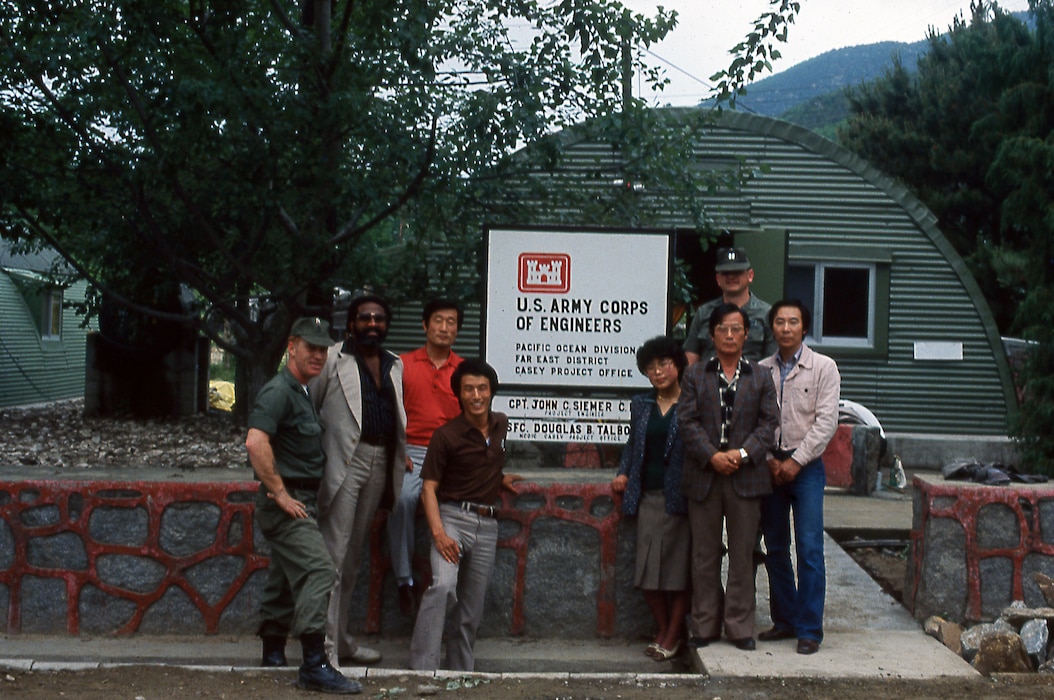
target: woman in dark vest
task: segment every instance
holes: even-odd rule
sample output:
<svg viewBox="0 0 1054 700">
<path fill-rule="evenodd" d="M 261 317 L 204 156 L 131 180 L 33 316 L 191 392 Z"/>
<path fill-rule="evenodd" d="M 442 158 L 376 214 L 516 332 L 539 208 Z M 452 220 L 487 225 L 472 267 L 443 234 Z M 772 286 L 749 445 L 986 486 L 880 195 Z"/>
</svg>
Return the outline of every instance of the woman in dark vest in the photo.
<svg viewBox="0 0 1054 700">
<path fill-rule="evenodd" d="M 638 369 L 647 376 L 654 390 L 632 397 L 630 435 L 623 452 L 618 472 L 611 485 L 614 492 L 623 494 L 622 511 L 624 516 L 637 516 L 637 541 L 634 585 L 641 590 L 657 625 L 656 637 L 644 652 L 658 661 L 672 659 L 681 649 L 685 634 L 684 619 L 691 605 L 690 564 L 691 544 L 686 501 L 681 494 L 684 451 L 678 428 L 676 405 L 680 395 L 680 378 L 688 360 L 680 344 L 663 335 L 643 343 L 636 355 Z"/>
</svg>

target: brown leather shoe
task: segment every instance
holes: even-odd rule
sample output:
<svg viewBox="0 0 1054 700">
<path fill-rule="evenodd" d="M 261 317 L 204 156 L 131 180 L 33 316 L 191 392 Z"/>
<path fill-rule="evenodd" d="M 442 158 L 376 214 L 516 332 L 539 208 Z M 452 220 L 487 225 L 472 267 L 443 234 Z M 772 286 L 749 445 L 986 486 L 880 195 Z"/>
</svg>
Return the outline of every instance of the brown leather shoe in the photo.
<svg viewBox="0 0 1054 700">
<path fill-rule="evenodd" d="M 417 599 L 413 586 L 409 584 L 404 584 L 398 586 L 398 593 L 400 612 L 407 617 L 413 617 L 417 611 Z"/>
<path fill-rule="evenodd" d="M 775 627 L 769 629 L 759 633 L 757 639 L 763 642 L 768 642 L 792 639 L 796 636 L 794 631 L 782 629 Z"/>
<path fill-rule="evenodd" d="M 806 655 L 815 653 L 819 650 L 820 642 L 812 639 L 798 639 L 797 646 L 797 653 Z"/>
</svg>

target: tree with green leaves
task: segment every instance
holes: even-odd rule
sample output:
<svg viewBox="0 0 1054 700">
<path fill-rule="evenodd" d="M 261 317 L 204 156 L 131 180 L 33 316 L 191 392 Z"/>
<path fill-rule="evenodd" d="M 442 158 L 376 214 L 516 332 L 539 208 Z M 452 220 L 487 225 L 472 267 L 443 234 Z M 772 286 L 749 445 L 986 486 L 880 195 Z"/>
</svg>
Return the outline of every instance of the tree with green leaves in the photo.
<svg viewBox="0 0 1054 700">
<path fill-rule="evenodd" d="M 559 173 L 560 152 L 546 136 L 578 122 L 623 152 L 633 175 L 682 194 L 696 222 L 705 218 L 691 198 L 704 181 L 684 145 L 686 135 L 651 114 L 622 88 L 628 71 L 661 88 L 663 74 L 640 61 L 641 51 L 662 38 L 676 25 L 676 14 L 660 9 L 653 18 L 631 13 L 614 0 L 189 0 L 73 0 L 64 3 L 0 0 L 0 234 L 25 246 L 47 245 L 58 251 L 112 304 L 158 320 L 196 327 L 239 359 L 238 404 L 242 409 L 280 362 L 287 332 L 296 315 L 325 312 L 335 285 L 415 293 L 461 283 L 461 268 L 476 269 L 481 223 L 515 221 L 519 214 L 510 184 L 532 171 Z M 569 224 L 599 225 L 649 220 L 618 192 L 554 195 Z M 203 312 L 171 303 L 186 289 L 192 290 Z M 769 0 L 781 18 L 798 4 Z M 772 41 L 765 24 L 747 45 Z"/>
<path fill-rule="evenodd" d="M 897 62 L 883 78 L 849 92 L 852 115 L 839 136 L 843 144 L 906 184 L 937 216 L 939 226 L 966 261 L 985 294 L 1002 332 L 1038 341 L 1022 373 L 1024 400 L 1012 428 L 1022 447 L 1028 467 L 1054 472 L 1054 432 L 1050 427 L 1054 409 L 1054 363 L 1051 327 L 1054 293 L 1054 202 L 1050 175 L 1054 141 L 1054 90 L 1049 67 L 1054 64 L 1054 4 L 1049 0 L 1029 0 L 1033 29 L 992 3 L 972 2 L 970 20 L 957 18 L 945 35 L 929 34 L 929 52 L 919 59 L 917 74 L 911 75 Z"/>
<path fill-rule="evenodd" d="M 250 389 L 261 385 L 278 365 L 291 321 L 299 314 L 319 312 L 334 280 L 383 285 L 374 270 L 396 267 L 378 257 L 411 226 L 416 245 L 427 246 L 445 232 L 415 227 L 411 205 L 446 207 L 472 195 L 472 176 L 493 171 L 516 147 L 583 118 L 613 113 L 620 107 L 620 59 L 624 36 L 645 47 L 672 29 L 676 15 L 662 11 L 654 18 L 632 15 L 613 2 L 374 0 L 245 0 L 236 2 L 99 0 L 59 3 L 4 0 L 0 5 L 0 127 L 5 147 L 0 163 L 3 235 L 45 243 L 59 251 L 108 299 L 168 320 L 194 322 L 194 315 L 161 308 L 154 302 L 182 284 L 193 289 L 207 309 L 201 329 L 240 359 Z"/>
</svg>

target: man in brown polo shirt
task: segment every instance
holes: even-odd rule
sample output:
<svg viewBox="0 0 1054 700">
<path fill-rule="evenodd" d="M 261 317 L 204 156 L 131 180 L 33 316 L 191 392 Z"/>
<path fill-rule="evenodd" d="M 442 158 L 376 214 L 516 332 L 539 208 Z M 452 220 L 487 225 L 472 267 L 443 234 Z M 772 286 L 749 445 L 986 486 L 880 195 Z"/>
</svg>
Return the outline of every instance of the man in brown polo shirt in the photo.
<svg viewBox="0 0 1054 700">
<path fill-rule="evenodd" d="M 498 385 L 497 375 L 490 365 L 478 359 L 465 359 L 455 370 L 451 378 L 451 390 L 458 397 L 462 413 L 436 430 L 430 442 L 422 471 L 421 503 L 434 541 L 430 559 L 433 577 L 431 586 L 423 593 L 411 643 L 410 668 L 418 670 L 439 669 L 440 653 L 447 612 L 454 617 L 453 638 L 447 640 L 447 669 L 463 671 L 474 671 L 474 641 L 482 618 L 486 592 L 493 572 L 498 532 L 496 510 L 502 487 L 515 493 L 514 482 L 521 479 L 517 474 L 503 474 L 508 419 L 505 414 L 491 412 L 491 402 Z"/>
</svg>

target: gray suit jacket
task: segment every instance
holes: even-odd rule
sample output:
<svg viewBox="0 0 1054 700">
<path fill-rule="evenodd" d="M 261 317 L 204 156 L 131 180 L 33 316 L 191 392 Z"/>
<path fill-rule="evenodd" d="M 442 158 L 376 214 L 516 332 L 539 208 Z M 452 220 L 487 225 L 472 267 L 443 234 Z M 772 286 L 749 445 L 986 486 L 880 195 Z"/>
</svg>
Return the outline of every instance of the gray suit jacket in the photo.
<svg viewBox="0 0 1054 700">
<path fill-rule="evenodd" d="M 322 445 L 327 459 L 318 497 L 320 510 L 326 510 L 343 482 L 346 472 L 360 440 L 362 415 L 361 387 L 358 364 L 354 354 L 343 352 L 341 344 L 331 347 L 323 372 L 309 383 L 309 391 L 323 426 Z M 389 507 L 398 499 L 406 464 L 406 419 L 402 393 L 402 362 L 396 355 L 389 353 L 394 359 L 391 369 L 391 380 L 395 389 L 397 431 L 393 450 L 389 452 L 388 479 L 390 485 L 380 507 Z"/>
<path fill-rule="evenodd" d="M 766 462 L 766 455 L 773 448 L 775 430 L 779 421 L 775 390 L 770 373 L 751 362 L 744 360 L 734 402 L 729 437 L 729 448 L 734 449 L 744 448 L 751 459 L 732 475 L 734 488 L 741 497 L 759 497 L 772 493 L 771 477 Z M 682 380 L 682 392 L 676 408 L 686 455 L 686 462 L 682 485 L 684 494 L 690 499 L 700 502 L 706 498 L 716 474 L 709 462 L 717 452 L 722 422 L 718 383 L 719 362 L 715 359 L 699 362 L 688 367 Z"/>
</svg>

